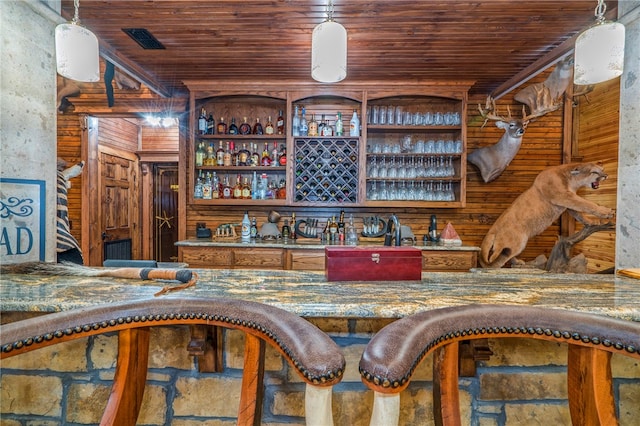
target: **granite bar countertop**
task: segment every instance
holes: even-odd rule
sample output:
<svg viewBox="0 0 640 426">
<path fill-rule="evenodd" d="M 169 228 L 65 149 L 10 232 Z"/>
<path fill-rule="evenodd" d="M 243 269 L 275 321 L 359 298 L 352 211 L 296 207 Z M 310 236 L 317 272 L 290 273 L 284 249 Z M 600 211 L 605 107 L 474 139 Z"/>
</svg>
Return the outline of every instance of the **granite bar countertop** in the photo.
<svg viewBox="0 0 640 426">
<path fill-rule="evenodd" d="M 351 245 L 344 243 L 322 243 L 320 239 L 312 239 L 302 238 L 285 240 L 281 239 L 269 241 L 253 240 L 250 242 L 242 242 L 240 238 L 233 240 L 219 240 L 208 238 L 196 238 L 192 239 L 182 240 L 175 243 L 176 246 L 191 247 L 241 247 L 297 249 L 323 249 L 328 246 L 360 247 L 365 246 L 369 247 L 374 246 L 383 246 L 382 240 L 379 242 L 366 241 L 366 242 L 361 241 L 356 245 Z M 480 247 L 443 244 L 430 244 L 424 245 L 420 242 L 410 246 L 423 250 L 435 250 L 439 251 L 443 250 L 452 251 L 479 251 Z"/>
<path fill-rule="evenodd" d="M 423 273 L 422 281 L 372 282 L 328 282 L 323 272 L 195 269 L 199 277 L 197 286 L 159 296 L 167 298 L 188 297 L 226 297 L 255 301 L 280 307 L 304 317 L 363 318 L 398 318 L 421 311 L 450 306 L 485 303 L 541 306 L 593 313 L 640 322 L 640 280 L 620 276 L 592 274 L 558 274 L 527 272 L 520 270 L 478 270 L 467 273 Z M 161 281 L 149 281 L 100 277 L 85 277 L 26 275 L 5 274 L 0 277 L 0 311 L 52 312 L 120 301 L 152 299 L 163 286 L 176 283 Z"/>
</svg>

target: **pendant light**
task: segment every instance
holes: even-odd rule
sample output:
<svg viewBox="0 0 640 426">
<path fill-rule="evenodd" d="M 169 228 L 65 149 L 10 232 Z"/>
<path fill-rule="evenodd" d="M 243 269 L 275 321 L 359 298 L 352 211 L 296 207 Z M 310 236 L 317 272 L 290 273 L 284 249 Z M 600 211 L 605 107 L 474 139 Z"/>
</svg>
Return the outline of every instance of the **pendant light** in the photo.
<svg viewBox="0 0 640 426">
<path fill-rule="evenodd" d="M 91 31 L 80 25 L 78 16 L 79 4 L 79 0 L 74 0 L 75 13 L 72 21 L 70 22 L 58 25 L 55 30 L 55 42 L 56 52 L 57 72 L 62 76 L 69 79 L 84 82 L 95 82 L 100 79 L 99 72 L 99 49 L 97 37 Z"/>
<path fill-rule="evenodd" d="M 345 28 L 340 24 L 333 20 L 333 1 L 329 0 L 327 4 L 326 12 L 327 16 L 326 20 L 314 28 L 312 36 L 312 66 L 311 75 L 314 80 L 324 83 L 334 83 L 343 80 L 346 76 L 347 72 L 346 68 L 347 56 L 347 34 Z"/>
<path fill-rule="evenodd" d="M 603 0 L 598 0 L 598 4 L 595 10 L 596 23 L 579 35 L 575 43 L 574 58 L 574 84 L 579 85 L 591 85 L 612 79 L 621 75 L 623 71 L 625 36 L 625 28 L 623 24 L 609 21 L 605 21 L 604 14 L 607 8 Z"/>
</svg>

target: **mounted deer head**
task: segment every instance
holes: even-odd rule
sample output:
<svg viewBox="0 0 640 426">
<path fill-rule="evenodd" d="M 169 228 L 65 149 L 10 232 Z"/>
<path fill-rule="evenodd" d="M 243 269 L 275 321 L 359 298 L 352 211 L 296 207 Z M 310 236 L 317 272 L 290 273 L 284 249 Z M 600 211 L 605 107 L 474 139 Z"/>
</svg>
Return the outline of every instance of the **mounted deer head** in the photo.
<svg viewBox="0 0 640 426">
<path fill-rule="evenodd" d="M 519 150 L 525 130 L 530 120 L 538 116 L 537 114 L 527 116 L 523 105 L 522 118 L 515 118 L 511 116 L 511 112 L 508 107 L 508 117 L 504 117 L 496 114 L 495 100 L 490 97 L 487 97 L 484 110 L 479 104 L 478 107 L 481 115 L 485 120 L 482 126 L 483 128 L 489 120 L 495 120 L 497 127 L 505 130 L 504 134 L 498 142 L 494 145 L 477 149 L 468 155 L 468 160 L 478 168 L 485 183 L 493 181 L 503 172 L 513 159 Z"/>
</svg>

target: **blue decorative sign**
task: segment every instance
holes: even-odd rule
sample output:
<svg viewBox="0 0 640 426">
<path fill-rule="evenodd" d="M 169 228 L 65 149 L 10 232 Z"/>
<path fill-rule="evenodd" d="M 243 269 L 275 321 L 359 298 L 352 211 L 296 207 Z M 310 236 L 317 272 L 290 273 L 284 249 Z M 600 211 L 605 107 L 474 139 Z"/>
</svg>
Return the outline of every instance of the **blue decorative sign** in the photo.
<svg viewBox="0 0 640 426">
<path fill-rule="evenodd" d="M 46 182 L 42 180 L 0 178 L 0 263 L 14 263 L 34 261 L 45 261 L 45 256 L 46 226 L 45 222 L 46 210 Z"/>
</svg>

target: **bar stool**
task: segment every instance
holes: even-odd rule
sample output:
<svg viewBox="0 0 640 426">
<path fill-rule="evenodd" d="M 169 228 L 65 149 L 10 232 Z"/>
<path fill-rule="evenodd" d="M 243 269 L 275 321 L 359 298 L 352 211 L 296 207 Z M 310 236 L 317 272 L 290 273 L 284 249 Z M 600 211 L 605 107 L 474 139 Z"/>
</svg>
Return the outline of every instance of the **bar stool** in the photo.
<svg viewBox="0 0 640 426">
<path fill-rule="evenodd" d="M 306 384 L 305 397 L 305 412 L 308 425 L 332 425 L 331 394 L 333 385 L 341 381 L 345 366 L 345 360 L 338 346 L 326 334 L 303 318 L 278 308 L 249 301 L 221 298 L 158 298 L 131 302 L 98 306 L 41 316 L 0 326 L 0 343 L 2 359 L 71 340 L 118 331 L 118 351 L 117 364 L 110 397 L 102 417 L 100 425 L 135 425 L 141 406 L 146 383 L 150 327 L 170 325 L 206 325 L 240 330 L 245 333 L 244 365 L 237 425 L 255 425 L 260 423 L 262 404 L 265 343 L 273 346 L 294 369 Z"/>
<path fill-rule="evenodd" d="M 616 353 L 640 359 L 640 322 L 627 321 L 591 314 L 539 307 L 500 305 L 470 305 L 423 312 L 409 316 L 387 325 L 374 336 L 365 349 L 359 365 L 362 382 L 374 392 L 374 404 L 370 425 L 397 426 L 399 419 L 400 392 L 408 386 L 416 368 L 428 354 L 434 352 L 433 377 L 434 419 L 436 425 L 460 425 L 458 377 L 458 345 L 459 341 L 486 338 L 530 338 L 568 344 L 568 393 L 570 413 L 573 425 L 618 425 L 615 411 L 610 363 L 611 354 Z"/>
</svg>

